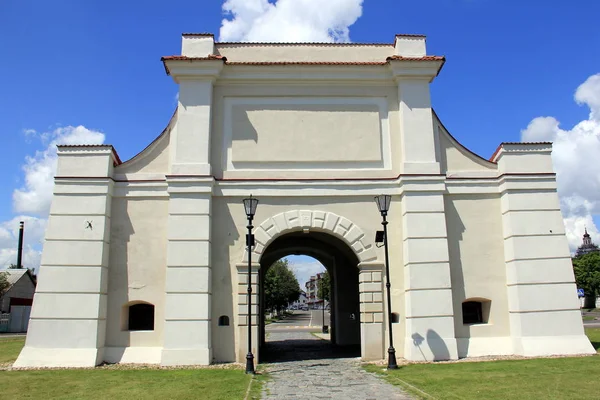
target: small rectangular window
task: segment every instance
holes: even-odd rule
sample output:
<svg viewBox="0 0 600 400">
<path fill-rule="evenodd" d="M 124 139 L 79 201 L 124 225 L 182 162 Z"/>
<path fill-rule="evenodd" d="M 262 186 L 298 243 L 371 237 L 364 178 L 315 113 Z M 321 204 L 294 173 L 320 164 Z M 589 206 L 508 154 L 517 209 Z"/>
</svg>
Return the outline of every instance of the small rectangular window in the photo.
<svg viewBox="0 0 600 400">
<path fill-rule="evenodd" d="M 482 323 L 484 322 L 483 317 L 482 303 L 474 301 L 470 301 L 462 303 L 463 324 L 471 324 Z"/>
<path fill-rule="evenodd" d="M 154 305 L 150 304 L 134 304 L 129 307 L 128 330 L 131 331 L 154 330 Z"/>
</svg>

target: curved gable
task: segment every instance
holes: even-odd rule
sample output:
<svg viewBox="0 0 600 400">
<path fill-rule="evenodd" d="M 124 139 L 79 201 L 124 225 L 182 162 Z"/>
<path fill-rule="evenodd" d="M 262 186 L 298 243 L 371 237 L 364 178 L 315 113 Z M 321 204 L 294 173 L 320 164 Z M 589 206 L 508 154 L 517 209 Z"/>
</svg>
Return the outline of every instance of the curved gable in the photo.
<svg viewBox="0 0 600 400">
<path fill-rule="evenodd" d="M 159 136 L 144 149 L 139 153 L 130 159 L 124 162 L 115 169 L 116 174 L 149 173 L 169 173 L 169 153 L 170 133 L 176 122 L 177 109 L 176 109 L 167 126 Z"/>
<path fill-rule="evenodd" d="M 474 153 L 469 150 L 457 141 L 448 131 L 440 120 L 436 113 L 433 110 L 433 116 L 434 126 L 438 134 L 439 140 L 440 160 L 442 171 L 447 174 L 455 172 L 474 171 L 493 171 L 497 170 L 497 164 L 489 161 Z"/>
</svg>

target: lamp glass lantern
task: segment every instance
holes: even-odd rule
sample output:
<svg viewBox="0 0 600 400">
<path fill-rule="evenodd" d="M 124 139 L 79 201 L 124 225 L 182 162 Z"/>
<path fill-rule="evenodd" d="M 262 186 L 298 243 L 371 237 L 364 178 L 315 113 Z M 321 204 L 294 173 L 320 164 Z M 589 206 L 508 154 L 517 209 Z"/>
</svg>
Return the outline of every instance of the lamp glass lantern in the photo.
<svg viewBox="0 0 600 400">
<path fill-rule="evenodd" d="M 386 214 L 389 210 L 391 202 L 391 195 L 380 195 L 374 197 L 376 203 L 381 214 Z"/>
<path fill-rule="evenodd" d="M 251 194 L 249 198 L 247 198 L 243 199 L 243 202 L 245 210 L 246 215 L 250 218 L 254 216 L 256 211 L 259 200 L 255 198 L 253 198 Z"/>
</svg>

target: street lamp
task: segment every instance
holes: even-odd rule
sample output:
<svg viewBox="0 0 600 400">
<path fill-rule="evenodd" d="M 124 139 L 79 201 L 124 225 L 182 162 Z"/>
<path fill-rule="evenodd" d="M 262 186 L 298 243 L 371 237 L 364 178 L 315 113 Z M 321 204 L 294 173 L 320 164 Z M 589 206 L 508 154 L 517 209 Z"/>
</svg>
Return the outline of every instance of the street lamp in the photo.
<svg viewBox="0 0 600 400">
<path fill-rule="evenodd" d="M 389 343 L 388 354 L 388 369 L 396 369 L 398 368 L 396 360 L 395 351 L 393 344 L 392 319 L 391 304 L 391 289 L 389 270 L 388 242 L 387 229 L 387 225 L 388 223 L 386 218 L 388 213 L 391 201 L 391 195 L 379 195 L 374 198 L 382 217 L 383 232 L 379 230 L 376 235 L 376 242 L 381 242 L 382 238 L 385 255 L 386 279 L 387 298 L 388 318 Z"/>
<path fill-rule="evenodd" d="M 243 200 L 246 215 L 248 220 L 248 224 L 247 226 L 248 232 L 246 236 L 246 243 L 248 255 L 248 269 L 247 290 L 248 324 L 247 322 L 248 336 L 248 352 L 246 358 L 246 367 L 245 374 L 255 374 L 254 363 L 254 357 L 252 353 L 252 328 L 251 317 L 252 297 L 251 299 L 252 291 L 251 272 L 252 264 L 251 260 L 252 248 L 254 245 L 254 236 L 252 232 L 253 227 L 252 223 L 259 200 L 251 196 Z"/>
<path fill-rule="evenodd" d="M 320 283 L 321 290 L 322 306 L 322 333 L 327 333 L 328 331 L 326 327 L 324 318 L 325 314 L 325 296 L 324 281 L 323 276 L 324 278 L 324 273 L 320 273 L 322 274 L 318 275 Z M 318 293 L 318 286 L 317 288 L 317 295 Z"/>
</svg>

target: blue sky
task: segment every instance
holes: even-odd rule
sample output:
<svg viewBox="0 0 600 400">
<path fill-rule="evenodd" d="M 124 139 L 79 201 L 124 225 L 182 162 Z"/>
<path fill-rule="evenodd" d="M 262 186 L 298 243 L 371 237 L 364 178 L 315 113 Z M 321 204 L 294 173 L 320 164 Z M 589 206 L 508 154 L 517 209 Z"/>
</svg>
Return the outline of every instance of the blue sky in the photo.
<svg viewBox="0 0 600 400">
<path fill-rule="evenodd" d="M 165 73 L 159 57 L 180 53 L 181 32 L 213 32 L 218 36 L 223 17 L 222 1 L 84 1 L 72 0 L 50 1 L 0 1 L 0 124 L 3 153 L 3 173 L 0 177 L 0 223 L 0 249 L 14 242 L 14 219 L 24 215 L 43 220 L 46 216 L 43 209 L 26 212 L 12 201 L 14 191 L 27 185 L 23 166 L 27 157 L 33 157 L 62 135 L 71 134 L 70 130 L 56 132 L 56 128 L 79 127 L 103 135 L 104 142 L 113 144 L 123 160 L 133 156 L 158 135 L 165 126 L 176 105 L 177 86 Z M 600 31 L 598 25 L 600 2 L 593 0 L 566 1 L 466 0 L 367 0 L 363 2 L 356 0 L 337 0 L 337 14 L 356 8 L 362 13 L 349 28 L 349 39 L 355 42 L 393 42 L 395 32 L 427 34 L 428 53 L 447 56 L 447 63 L 431 89 L 434 108 L 450 132 L 468 148 L 487 158 L 501 141 L 519 141 L 523 131 L 535 117 L 552 116 L 566 132 L 590 117 L 590 106 L 577 104 L 573 97 L 577 88 L 600 70 Z M 597 194 L 590 194 L 589 205 L 573 224 L 578 230 L 583 220 L 589 227 L 592 217 L 600 227 L 597 216 L 600 202 Z M 319 13 L 318 0 L 297 0 Z M 34 248 L 41 235 L 38 231 L 27 243 Z M 597 229 L 592 225 L 591 229 L 597 240 Z"/>
</svg>

